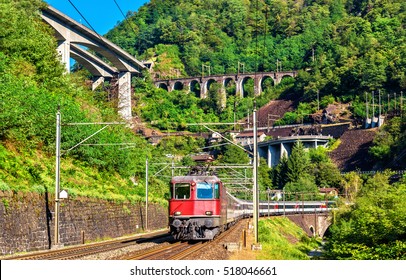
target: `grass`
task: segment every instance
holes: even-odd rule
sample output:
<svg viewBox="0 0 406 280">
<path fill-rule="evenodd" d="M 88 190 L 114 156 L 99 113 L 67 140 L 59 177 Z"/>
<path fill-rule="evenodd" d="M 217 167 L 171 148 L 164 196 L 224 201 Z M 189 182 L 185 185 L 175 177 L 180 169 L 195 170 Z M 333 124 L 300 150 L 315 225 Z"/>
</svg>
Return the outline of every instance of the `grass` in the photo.
<svg viewBox="0 0 406 280">
<path fill-rule="evenodd" d="M 55 158 L 37 150 L 35 151 L 21 148 L 17 149 L 13 143 L 8 142 L 4 144 L 0 143 L 0 191 L 27 192 L 43 193 L 47 192 L 51 193 L 55 193 Z M 134 203 L 145 200 L 144 188 L 141 185 L 136 187 L 131 181 L 114 172 L 102 172 L 79 161 L 68 158 L 64 158 L 61 162 L 61 176 L 60 189 L 66 190 L 71 198 L 78 197 L 83 197 L 96 198 L 111 201 L 118 203 L 126 202 L 130 202 Z M 153 202 L 166 205 L 167 201 L 162 197 L 155 197 L 151 191 L 149 199 Z"/>
<path fill-rule="evenodd" d="M 318 247 L 319 243 L 314 239 L 309 238 L 305 232 L 298 226 L 285 217 L 277 217 L 269 219 L 262 219 L 259 223 L 259 240 L 262 245 L 263 250 L 258 254 L 257 259 L 263 260 L 267 259 L 286 260 L 302 260 L 309 259 L 307 253 L 311 250 Z"/>
<path fill-rule="evenodd" d="M 259 242 L 262 246 L 262 250 L 258 251 L 252 251 L 251 248 L 247 248 L 234 254 L 231 259 L 237 260 L 238 259 L 269 260 L 307 260 L 311 258 L 306 254 L 320 245 L 320 241 L 313 238 L 309 238 L 305 232 L 301 228 L 285 217 L 273 217 L 266 219 L 260 219 L 258 229 Z M 253 244 L 253 234 L 248 234 L 248 244 Z"/>
</svg>

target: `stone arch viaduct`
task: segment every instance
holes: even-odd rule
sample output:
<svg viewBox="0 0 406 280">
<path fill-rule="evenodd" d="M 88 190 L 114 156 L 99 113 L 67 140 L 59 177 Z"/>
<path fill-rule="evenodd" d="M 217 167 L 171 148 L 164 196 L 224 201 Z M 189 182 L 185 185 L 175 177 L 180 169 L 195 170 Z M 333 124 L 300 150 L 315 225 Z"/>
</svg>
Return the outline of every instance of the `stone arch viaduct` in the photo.
<svg viewBox="0 0 406 280">
<path fill-rule="evenodd" d="M 247 73 L 216 75 L 211 75 L 199 77 L 180 78 L 159 80 L 154 81 L 155 86 L 166 89 L 167 91 L 180 90 L 185 89 L 192 92 L 195 86 L 199 84 L 200 92 L 200 97 L 203 98 L 207 97 L 207 93 L 210 87 L 211 83 L 215 82 L 221 85 L 223 90 L 231 83 L 235 84 L 236 91 L 235 94 L 244 97 L 243 86 L 251 78 L 254 82 L 254 88 L 258 89 L 255 91 L 256 96 L 262 93 L 263 84 L 266 79 L 271 79 L 274 85 L 279 84 L 283 78 L 288 77 L 296 78 L 298 71 L 281 71 L 279 72 L 269 72 Z"/>
</svg>

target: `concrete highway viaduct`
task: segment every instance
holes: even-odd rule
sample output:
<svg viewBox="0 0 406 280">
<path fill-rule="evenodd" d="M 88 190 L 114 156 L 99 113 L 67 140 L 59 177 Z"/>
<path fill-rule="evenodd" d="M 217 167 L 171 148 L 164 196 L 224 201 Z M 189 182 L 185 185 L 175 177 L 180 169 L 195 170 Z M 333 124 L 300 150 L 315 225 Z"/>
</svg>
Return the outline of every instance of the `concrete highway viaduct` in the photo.
<svg viewBox="0 0 406 280">
<path fill-rule="evenodd" d="M 141 71 L 146 68 L 143 63 L 138 60 L 119 47 L 90 29 L 67 16 L 51 6 L 49 6 L 42 11 L 42 19 L 52 27 L 55 31 L 55 36 L 58 42 L 58 51 L 65 66 L 68 73 L 70 72 L 70 58 L 74 59 L 88 69 L 93 76 L 93 83 L 92 88 L 93 90 L 107 79 L 111 79 L 118 76 L 118 92 L 119 98 L 118 111 L 122 118 L 128 121 L 132 119 L 131 106 L 131 77 L 134 75 L 141 75 Z M 92 50 L 110 62 L 110 64 L 88 51 L 88 49 Z"/>
</svg>

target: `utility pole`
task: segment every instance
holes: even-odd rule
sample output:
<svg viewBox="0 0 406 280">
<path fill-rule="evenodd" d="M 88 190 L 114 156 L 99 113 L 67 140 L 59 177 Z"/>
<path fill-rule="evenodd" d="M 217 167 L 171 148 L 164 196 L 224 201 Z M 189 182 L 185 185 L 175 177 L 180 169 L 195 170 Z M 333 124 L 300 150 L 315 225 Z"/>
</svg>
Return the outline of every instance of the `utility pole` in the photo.
<svg viewBox="0 0 406 280">
<path fill-rule="evenodd" d="M 59 246 L 60 242 L 59 235 L 59 204 L 60 182 L 60 163 L 61 153 L 60 149 L 61 137 L 61 118 L 60 109 L 58 105 L 58 110 L 56 116 L 56 160 L 55 181 L 55 218 L 54 239 L 54 246 Z"/>
<path fill-rule="evenodd" d="M 314 47 L 312 47 L 312 60 L 313 64 L 315 60 L 315 54 Z"/>
<path fill-rule="evenodd" d="M 390 96 L 388 92 L 387 97 L 387 110 L 386 115 L 388 116 L 389 115 L 390 105 Z"/>
<path fill-rule="evenodd" d="M 271 114 L 268 113 L 267 124 L 267 132 L 271 131 L 270 130 L 270 122 L 271 120 L 275 121 L 280 117 L 279 115 L 275 115 Z M 274 118 L 271 118 L 272 117 Z"/>
<path fill-rule="evenodd" d="M 208 70 L 208 76 L 212 75 L 211 74 L 210 70 L 211 68 L 211 66 L 210 65 L 206 65 L 202 64 L 202 77 L 204 77 L 204 69 L 207 68 Z"/>
<path fill-rule="evenodd" d="M 146 157 L 146 181 L 145 185 L 146 189 L 146 194 L 145 211 L 145 230 L 148 230 L 148 157 Z"/>
<path fill-rule="evenodd" d="M 320 108 L 319 103 L 319 90 L 317 90 L 317 109 L 319 112 L 319 106 Z"/>
<path fill-rule="evenodd" d="M 287 215 L 286 214 L 286 208 L 285 203 L 286 205 L 285 201 L 286 201 L 285 195 L 286 197 L 285 188 L 284 186 L 283 189 L 283 216 Z"/>
<path fill-rule="evenodd" d="M 237 147 L 243 150 L 253 156 L 253 194 L 254 216 L 253 214 L 254 220 L 254 226 L 255 244 L 258 244 L 258 233 L 259 203 L 259 196 L 258 181 L 257 183 L 258 177 L 258 157 L 257 144 L 258 146 L 257 139 L 257 116 L 256 103 L 254 103 L 253 116 L 253 132 L 254 142 L 253 153 L 252 153 L 244 147 L 237 144 L 223 136 L 219 133 L 208 127 L 207 124 L 202 123 L 200 124 L 187 124 L 190 125 L 201 125 L 211 132 L 216 133 L 224 140 Z M 221 125 L 228 124 L 230 125 L 235 123 L 211 123 L 212 125 L 223 124 Z M 249 122 L 249 117 L 248 120 Z"/>
<path fill-rule="evenodd" d="M 253 156 L 253 193 L 254 217 L 254 232 L 255 244 L 258 244 L 258 230 L 259 208 L 259 199 L 258 178 L 258 167 L 257 136 L 257 113 L 256 104 L 254 104 L 253 117 L 253 135 L 254 139 Z"/>
<path fill-rule="evenodd" d="M 237 76 L 239 75 L 241 71 L 240 72 L 241 68 L 240 68 L 242 65 L 242 74 L 246 73 L 245 72 L 245 64 L 238 61 L 238 63 Z"/>
<path fill-rule="evenodd" d="M 270 216 L 270 189 L 268 186 L 267 191 L 268 208 L 268 219 Z"/>
<path fill-rule="evenodd" d="M 378 90 L 378 94 L 379 98 L 378 96 L 379 104 L 379 109 L 378 124 L 378 128 L 381 124 L 381 120 L 382 118 L 381 113 L 382 115 L 381 106 L 381 97 L 380 90 Z"/>
<path fill-rule="evenodd" d="M 236 100 L 234 100 L 233 116 L 234 127 L 234 131 L 236 131 L 236 123 L 235 125 L 236 121 Z"/>
<path fill-rule="evenodd" d="M 369 115 L 368 100 L 367 95 L 368 95 L 366 91 L 365 95 L 366 109 L 366 118 L 368 121 Z"/>
<path fill-rule="evenodd" d="M 374 96 L 374 91 L 372 91 L 372 123 L 375 116 L 375 111 Z"/>
<path fill-rule="evenodd" d="M 174 176 L 174 158 L 172 155 L 171 168 L 171 174 L 173 178 Z"/>
<path fill-rule="evenodd" d="M 55 222 L 54 227 L 55 225 L 54 232 L 54 248 L 64 244 L 60 244 L 59 230 L 59 226 L 60 198 L 61 200 L 60 191 L 60 171 L 61 159 L 62 155 L 63 155 L 81 145 L 88 140 L 105 129 L 111 125 L 117 125 L 128 124 L 125 122 L 114 122 L 106 123 L 102 122 L 98 123 L 71 123 L 63 124 L 68 126 L 85 125 L 105 125 L 105 126 L 65 151 L 61 154 L 61 117 L 60 108 L 58 105 L 58 109 L 56 115 L 56 151 L 55 174 Z"/>
</svg>

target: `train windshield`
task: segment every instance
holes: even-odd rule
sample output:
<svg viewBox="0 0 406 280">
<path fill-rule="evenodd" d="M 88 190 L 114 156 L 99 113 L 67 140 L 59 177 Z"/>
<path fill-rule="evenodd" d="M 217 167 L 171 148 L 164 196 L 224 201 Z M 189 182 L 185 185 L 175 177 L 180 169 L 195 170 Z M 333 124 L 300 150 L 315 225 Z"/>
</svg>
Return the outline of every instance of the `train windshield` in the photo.
<svg viewBox="0 0 406 280">
<path fill-rule="evenodd" d="M 205 182 L 198 182 L 197 185 L 197 198 L 200 199 L 213 199 L 214 192 L 213 191 L 213 186 L 211 183 Z"/>
<path fill-rule="evenodd" d="M 175 183 L 174 188 L 174 198 L 177 199 L 189 199 L 190 197 L 190 184 L 188 183 Z"/>
<path fill-rule="evenodd" d="M 215 197 L 213 198 L 219 199 L 220 195 L 220 191 L 219 187 L 220 189 L 219 183 L 215 183 L 214 186 L 214 195 Z"/>
</svg>

